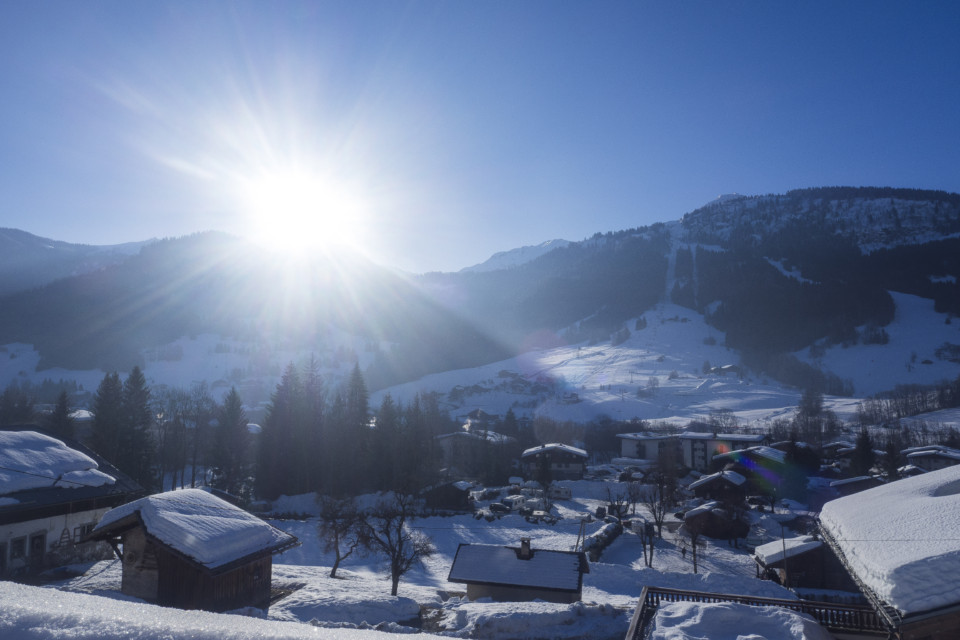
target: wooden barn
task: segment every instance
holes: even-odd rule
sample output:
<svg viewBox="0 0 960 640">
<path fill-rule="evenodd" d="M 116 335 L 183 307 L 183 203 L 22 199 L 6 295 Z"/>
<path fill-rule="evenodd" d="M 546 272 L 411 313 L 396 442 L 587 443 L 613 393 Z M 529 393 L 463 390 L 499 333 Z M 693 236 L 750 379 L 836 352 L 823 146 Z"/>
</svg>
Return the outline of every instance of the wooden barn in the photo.
<svg viewBox="0 0 960 640">
<path fill-rule="evenodd" d="M 460 543 L 448 577 L 449 581 L 467 584 L 467 597 L 472 600 L 488 597 L 496 601 L 531 601 L 536 599 L 557 603 L 571 603 L 581 599 L 583 573 L 589 573 L 589 564 L 584 552 L 532 549 L 529 538 L 522 538 L 520 547 Z"/>
<path fill-rule="evenodd" d="M 165 606 L 216 611 L 225 611 L 248 606 L 267 608 L 270 599 L 272 555 L 298 545 L 297 539 L 237 507 L 202 490 L 187 489 L 145 497 L 109 511 L 89 536 L 90 540 L 105 540 L 111 543 L 122 561 L 122 593 Z"/>
</svg>

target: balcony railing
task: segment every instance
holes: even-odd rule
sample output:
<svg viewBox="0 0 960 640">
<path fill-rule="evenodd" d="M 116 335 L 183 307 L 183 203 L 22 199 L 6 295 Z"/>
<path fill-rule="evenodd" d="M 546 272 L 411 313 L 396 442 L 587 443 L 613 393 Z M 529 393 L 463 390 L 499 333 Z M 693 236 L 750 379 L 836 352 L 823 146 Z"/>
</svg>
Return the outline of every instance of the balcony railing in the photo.
<svg viewBox="0 0 960 640">
<path fill-rule="evenodd" d="M 649 624 L 661 603 L 686 602 L 718 603 L 729 602 L 753 606 L 776 606 L 808 614 L 829 631 L 844 632 L 859 632 L 886 638 L 889 628 L 871 607 L 859 605 L 845 605 L 804 600 L 792 600 L 691 591 L 652 587 L 644 587 L 627 635 L 627 640 L 642 640 L 646 635 Z"/>
</svg>

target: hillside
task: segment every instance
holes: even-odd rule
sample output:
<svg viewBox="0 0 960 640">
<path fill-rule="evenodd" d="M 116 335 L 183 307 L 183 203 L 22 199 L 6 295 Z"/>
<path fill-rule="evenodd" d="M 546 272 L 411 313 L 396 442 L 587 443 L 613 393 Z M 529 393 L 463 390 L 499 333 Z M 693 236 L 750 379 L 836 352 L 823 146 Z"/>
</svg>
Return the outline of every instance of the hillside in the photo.
<svg viewBox="0 0 960 640">
<path fill-rule="evenodd" d="M 960 373 L 960 323 L 960 195 L 900 189 L 824 188 L 764 196 L 724 196 L 674 222 L 608 233 L 553 248 L 531 259 L 513 259 L 478 270 L 404 277 L 350 253 L 328 254 L 297 262 L 261 251 L 227 235 L 210 233 L 154 243 L 123 263 L 4 297 L 0 306 L 0 344 L 10 356 L 0 359 L 0 381 L 79 378 L 88 389 L 107 371 L 141 365 L 153 383 L 184 386 L 203 379 L 221 389 L 238 384 L 249 402 L 265 401 L 285 365 L 315 356 L 330 384 L 337 384 L 358 361 L 372 390 L 388 389 L 401 396 L 418 385 L 447 394 L 455 387 L 484 387 L 475 405 L 582 420 L 604 415 L 614 418 L 690 419 L 729 405 L 748 419 L 765 420 L 794 404 L 799 389 L 812 387 L 834 396 L 862 396 L 905 384 L 931 384 Z M 703 377 L 706 364 L 739 366 L 744 380 Z M 516 377 L 519 397 L 483 395 Z M 581 402 L 556 401 L 566 393 L 577 393 Z M 648 384 L 656 384 L 653 395 L 636 396 Z"/>
</svg>

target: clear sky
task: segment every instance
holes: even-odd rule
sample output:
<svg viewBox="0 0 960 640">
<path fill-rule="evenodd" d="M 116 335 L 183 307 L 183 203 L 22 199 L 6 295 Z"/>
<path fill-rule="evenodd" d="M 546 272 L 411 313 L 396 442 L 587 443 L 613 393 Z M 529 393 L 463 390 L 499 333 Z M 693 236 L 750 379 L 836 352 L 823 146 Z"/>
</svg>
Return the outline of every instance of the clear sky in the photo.
<svg viewBox="0 0 960 640">
<path fill-rule="evenodd" d="M 322 236 L 357 243 L 378 262 L 413 271 L 454 270 L 482 261 L 496 251 L 676 219 L 722 193 L 778 193 L 794 188 L 832 185 L 917 187 L 960 192 L 960 2 L 733 2 L 403 1 L 223 2 L 84 2 L 12 0 L 0 3 L 0 224 L 63 241 L 108 244 L 215 229 L 289 242 Z"/>
</svg>

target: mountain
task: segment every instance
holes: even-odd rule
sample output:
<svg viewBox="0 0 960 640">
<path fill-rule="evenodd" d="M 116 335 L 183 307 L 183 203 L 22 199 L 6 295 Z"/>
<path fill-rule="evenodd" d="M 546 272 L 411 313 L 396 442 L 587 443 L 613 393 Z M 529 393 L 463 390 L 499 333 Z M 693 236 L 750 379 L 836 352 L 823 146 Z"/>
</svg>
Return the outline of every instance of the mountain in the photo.
<svg viewBox="0 0 960 640">
<path fill-rule="evenodd" d="M 222 385 L 259 382 L 267 391 L 244 391 L 245 399 L 266 397 L 285 364 L 314 355 L 328 381 L 340 380 L 359 361 L 371 389 L 382 389 L 429 375 L 503 362 L 522 353 L 550 354 L 569 345 L 627 347 L 670 360 L 670 345 L 653 343 L 652 322 L 707 327 L 696 335 L 715 349 L 689 349 L 684 374 L 701 367 L 698 358 L 740 366 L 770 381 L 842 395 L 904 383 L 929 383 L 952 375 L 960 361 L 960 322 L 960 195 L 934 191 L 842 187 L 797 190 L 778 195 L 721 197 L 677 221 L 594 235 L 585 241 L 540 245 L 540 256 L 519 250 L 483 269 L 405 277 L 350 254 L 329 254 L 294 263 L 223 234 L 210 233 L 155 242 L 124 262 L 0 298 L 0 345 L 7 345 L 0 375 L 37 379 L 82 370 L 107 371 L 145 364 L 148 377 L 184 383 L 202 378 Z M 866 379 L 839 352 L 869 354 L 869 361 L 891 363 L 900 374 Z M 599 358 L 586 380 L 599 380 L 643 354 L 632 352 L 610 360 Z M 902 325 L 906 313 L 924 326 L 925 342 Z M 535 381 L 537 367 L 505 369 Z"/>
<path fill-rule="evenodd" d="M 138 252 L 140 248 L 152 241 L 100 246 L 74 244 L 41 237 L 16 229 L 0 228 L 0 296 L 40 286 L 61 278 L 88 273 L 121 262 Z"/>
<path fill-rule="evenodd" d="M 556 239 L 544 242 L 538 245 L 531 245 L 496 253 L 487 260 L 482 263 L 461 269 L 459 273 L 474 273 L 506 269 L 518 266 L 539 258 L 547 253 L 556 249 L 568 246 L 571 242 L 564 240 Z"/>
</svg>

